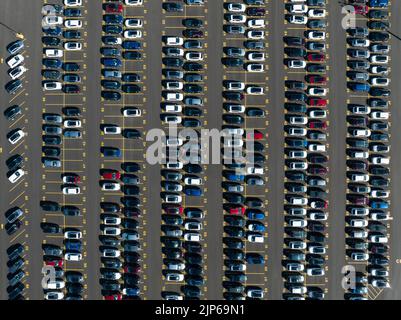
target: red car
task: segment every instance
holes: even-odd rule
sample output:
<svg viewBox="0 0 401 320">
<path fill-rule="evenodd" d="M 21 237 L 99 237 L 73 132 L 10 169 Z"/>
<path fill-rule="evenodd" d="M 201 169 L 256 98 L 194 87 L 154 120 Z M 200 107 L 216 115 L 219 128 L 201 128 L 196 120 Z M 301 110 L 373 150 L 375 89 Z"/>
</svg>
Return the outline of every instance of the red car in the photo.
<svg viewBox="0 0 401 320">
<path fill-rule="evenodd" d="M 122 13 L 123 11 L 123 6 L 122 4 L 118 4 L 110 3 L 105 5 L 105 11 L 108 13 Z"/>
<path fill-rule="evenodd" d="M 307 60 L 310 61 L 316 62 L 320 62 L 325 60 L 325 56 L 324 54 L 316 53 L 309 53 L 307 56 Z"/>
<path fill-rule="evenodd" d="M 109 180 L 116 180 L 121 178 L 121 173 L 115 170 L 107 170 L 103 172 L 102 175 L 103 178 Z"/>
<path fill-rule="evenodd" d="M 368 6 L 364 5 L 355 5 L 353 6 L 356 14 L 366 15 L 367 14 L 369 10 Z"/>
<path fill-rule="evenodd" d="M 115 294 L 113 295 L 109 295 L 104 297 L 105 300 L 122 300 L 122 295 L 120 294 Z"/>
<path fill-rule="evenodd" d="M 327 123 L 324 121 L 311 121 L 308 123 L 308 127 L 314 129 L 327 129 Z"/>
<path fill-rule="evenodd" d="M 328 169 L 326 167 L 314 166 L 309 166 L 308 171 L 308 173 L 313 174 L 323 175 L 328 173 Z"/>
<path fill-rule="evenodd" d="M 261 132 L 255 131 L 253 132 L 251 132 L 246 134 L 246 138 L 250 140 L 260 140 L 264 138 L 264 136 Z"/>
<path fill-rule="evenodd" d="M 127 265 L 125 266 L 124 267 L 124 272 L 127 273 L 133 273 L 135 274 L 141 272 L 141 268 L 140 265 Z"/>
<path fill-rule="evenodd" d="M 307 100 L 308 105 L 312 106 L 316 106 L 323 107 L 327 106 L 327 100 L 325 99 L 314 97 L 312 98 L 308 98 L 308 102 Z"/>
<path fill-rule="evenodd" d="M 231 207 L 229 210 L 230 214 L 235 215 L 244 215 L 245 213 L 245 208 L 241 206 L 237 207 Z"/>
<path fill-rule="evenodd" d="M 166 206 L 165 208 L 164 206 L 164 211 L 168 214 L 183 214 L 183 212 L 184 208 L 181 206 Z"/>
<path fill-rule="evenodd" d="M 61 259 L 53 259 L 45 261 L 45 264 L 48 266 L 58 267 L 62 267 L 63 265 L 63 260 Z"/>
<path fill-rule="evenodd" d="M 315 84 L 326 84 L 327 78 L 325 76 L 315 75 L 308 75 L 306 76 L 306 80 L 308 83 Z"/>
</svg>

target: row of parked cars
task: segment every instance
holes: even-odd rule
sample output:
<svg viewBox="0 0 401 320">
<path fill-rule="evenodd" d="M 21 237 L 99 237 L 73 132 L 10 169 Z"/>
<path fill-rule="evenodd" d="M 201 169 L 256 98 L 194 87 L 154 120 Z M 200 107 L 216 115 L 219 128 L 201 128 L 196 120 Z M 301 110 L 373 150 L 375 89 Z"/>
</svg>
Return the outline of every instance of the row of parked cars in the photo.
<svg viewBox="0 0 401 320">
<path fill-rule="evenodd" d="M 23 292 L 26 286 L 21 281 L 27 276 L 24 270 L 25 260 L 23 257 L 25 250 L 24 246 L 19 243 L 15 243 L 7 248 L 7 255 L 8 259 L 7 264 L 8 269 L 7 278 L 8 282 L 7 291 L 9 300 L 25 300 Z"/>
<path fill-rule="evenodd" d="M 203 168 L 200 163 L 201 157 L 201 145 L 188 140 L 186 136 L 182 136 L 178 129 L 178 134 L 174 136 L 166 136 L 164 143 L 165 157 L 165 163 L 161 171 L 162 203 L 162 229 L 163 279 L 170 284 L 183 284 L 175 290 L 174 286 L 169 290 L 162 292 L 162 298 L 168 300 L 199 299 L 202 294 L 202 288 L 205 282 L 204 276 L 203 239 L 201 235 L 205 214 L 201 208 L 197 206 L 193 207 L 203 195 L 203 187 L 204 183 Z M 200 17 L 192 18 L 188 10 L 186 18 L 179 19 L 181 35 L 175 36 L 163 36 L 163 52 L 161 121 L 169 126 L 182 126 L 196 130 L 201 128 L 204 111 L 204 77 L 205 43 L 203 39 L 205 35 L 204 22 Z M 174 12 L 182 11 L 183 5 L 170 1 L 163 3 L 163 7 L 167 12 L 171 12 L 170 6 L 178 4 L 180 9 Z M 203 5 L 203 1 L 186 1 L 186 5 Z"/>
<path fill-rule="evenodd" d="M 389 134 L 390 103 L 388 97 L 392 94 L 388 87 L 390 83 L 390 70 L 389 66 L 391 47 L 388 43 L 390 37 L 388 31 L 390 27 L 388 5 L 388 1 L 350 1 L 355 7 L 368 17 L 363 26 L 347 29 L 348 59 L 348 68 L 347 73 L 350 102 L 348 106 L 347 167 L 347 189 L 346 243 L 347 247 L 346 254 L 352 262 L 367 262 L 366 268 L 358 272 L 356 284 L 345 293 L 345 298 L 355 300 L 367 300 L 368 284 L 381 290 L 390 286 L 388 268 L 388 224 L 391 219 L 389 209 L 390 205 L 389 200 L 390 195 L 389 176 L 390 151 Z"/>
<path fill-rule="evenodd" d="M 288 73 L 288 78 L 285 82 L 285 149 L 285 203 L 284 208 L 285 234 L 283 254 L 283 270 L 284 286 L 286 290 L 283 294 L 283 298 L 287 300 L 324 299 L 324 290 L 318 285 L 320 277 L 325 276 L 326 252 L 326 221 L 328 217 L 327 182 L 328 168 L 327 131 L 328 121 L 327 98 L 328 94 L 326 68 L 327 13 L 325 0 L 319 1 L 310 0 L 298 1 L 288 0 L 285 6 L 287 12 L 285 18 L 291 25 L 298 24 L 305 25 L 305 29 L 297 29 L 296 35 L 289 35 L 284 37 L 285 45 L 284 51 L 285 55 L 284 63 L 289 71 L 300 70 L 301 73 Z M 318 278 L 312 281 L 317 285 L 305 285 L 306 277 Z"/>
<path fill-rule="evenodd" d="M 264 200 L 257 195 L 264 193 L 265 155 L 266 137 L 262 131 L 250 129 L 246 122 L 248 118 L 265 119 L 265 89 L 264 80 L 255 85 L 251 82 L 263 77 L 252 73 L 265 71 L 266 51 L 265 39 L 266 17 L 265 1 L 246 1 L 228 2 L 224 4 L 224 21 L 223 30 L 228 38 L 236 37 L 224 47 L 222 62 L 225 67 L 233 72 L 239 70 L 239 73 L 228 73 L 227 79 L 223 81 L 223 129 L 227 135 L 222 143 L 223 165 L 223 187 L 224 233 L 223 241 L 224 264 L 223 297 L 228 300 L 262 299 L 264 295 L 264 288 L 259 285 L 260 281 L 252 281 L 248 275 L 251 265 L 262 267 L 266 264 L 263 252 L 264 246 L 265 223 Z M 247 286 L 247 282 L 255 283 Z M 251 193 L 255 196 L 246 196 Z M 245 70 L 245 75 L 240 71 Z"/>
<path fill-rule="evenodd" d="M 129 161 L 127 155 L 123 155 L 123 150 L 113 146 L 104 146 L 101 151 L 105 158 L 119 158 L 124 157 L 128 161 L 121 163 L 121 169 L 112 168 L 107 164 L 100 171 L 101 180 L 99 184 L 102 191 L 108 194 L 101 203 L 100 248 L 102 266 L 100 270 L 102 293 L 105 300 L 140 299 L 142 248 L 140 229 L 141 205 L 141 181 L 137 173 L 141 168 L 138 163 Z M 142 109 L 137 106 L 127 106 L 125 95 L 138 95 L 142 90 L 142 75 L 134 71 L 140 69 L 143 58 L 142 50 L 144 33 L 143 29 L 144 23 L 142 18 L 126 17 L 130 16 L 141 16 L 141 14 L 130 15 L 127 11 L 129 5 L 135 6 L 143 3 L 136 1 L 104 1 L 102 5 L 103 15 L 101 58 L 102 70 L 102 96 L 104 100 L 122 101 L 123 105 L 116 120 L 122 119 L 124 129 L 115 123 L 104 123 L 100 129 L 105 137 L 121 137 L 121 139 L 140 139 L 140 130 L 129 128 L 128 122 L 142 117 Z M 123 195 L 116 201 L 109 196 L 113 193 Z"/>
<path fill-rule="evenodd" d="M 73 61 L 71 51 L 80 52 L 83 46 L 82 18 L 84 11 L 81 0 L 64 0 L 62 4 L 47 4 L 42 7 L 42 38 L 43 50 L 42 85 L 45 92 L 61 90 L 65 93 L 76 94 L 80 92 L 79 86 L 82 81 L 80 73 L 81 65 L 76 62 L 69 62 L 67 56 Z M 81 262 L 83 258 L 82 230 L 78 227 L 64 228 L 48 219 L 40 224 L 43 233 L 53 235 L 61 235 L 63 239 L 61 243 L 50 241 L 42 244 L 43 259 L 44 265 L 55 270 L 49 274 L 54 275 L 43 286 L 45 300 L 83 300 L 84 278 L 81 272 L 71 270 L 64 272 L 65 263 L 77 264 Z M 64 104 L 59 112 L 45 112 L 42 116 L 42 165 L 47 170 L 63 168 L 62 144 L 66 143 L 66 139 L 82 139 L 82 132 L 81 109 L 76 106 L 69 106 Z M 61 203 L 50 200 L 40 200 L 40 207 L 42 211 L 54 214 L 62 214 L 67 222 L 74 217 L 81 217 L 83 213 L 79 207 L 68 203 L 74 203 L 73 197 L 81 194 L 82 177 L 74 172 L 63 171 L 60 175 L 60 188 L 66 200 Z"/>
<path fill-rule="evenodd" d="M 24 58 L 21 52 L 24 48 L 24 42 L 20 39 L 9 44 L 6 49 L 10 56 L 6 59 L 8 66 L 11 68 L 8 72 L 9 77 L 13 80 L 6 85 L 6 90 L 11 94 L 16 92 L 10 92 L 8 88 L 12 82 L 18 81 L 22 84 L 21 80 L 18 79 L 28 70 L 23 66 Z M 22 156 L 18 154 L 12 154 L 5 162 L 7 169 L 7 178 L 11 183 L 16 184 L 25 175 L 25 171 L 23 170 L 24 160 Z M 18 231 L 22 224 L 21 218 L 22 220 L 24 213 L 19 207 L 13 207 L 6 211 L 5 216 L 6 220 L 5 229 L 8 235 L 11 235 Z M 16 146 L 23 141 L 26 134 L 21 128 L 12 128 L 10 132 L 7 135 L 7 139 L 11 146 Z M 22 115 L 22 108 L 16 104 L 7 108 L 4 112 L 4 116 L 11 124 L 20 116 Z"/>
</svg>

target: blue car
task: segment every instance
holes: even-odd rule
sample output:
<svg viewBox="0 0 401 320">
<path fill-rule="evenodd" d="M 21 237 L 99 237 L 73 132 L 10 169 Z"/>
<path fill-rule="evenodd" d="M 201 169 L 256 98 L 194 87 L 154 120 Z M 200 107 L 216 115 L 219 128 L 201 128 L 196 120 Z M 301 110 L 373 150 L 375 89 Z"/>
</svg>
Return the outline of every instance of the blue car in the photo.
<svg viewBox="0 0 401 320">
<path fill-rule="evenodd" d="M 125 41 L 122 43 L 122 47 L 125 49 L 140 49 L 141 47 L 141 43 L 137 41 Z"/>
<path fill-rule="evenodd" d="M 124 19 L 122 15 L 112 14 L 107 14 L 103 15 L 103 20 L 108 24 L 122 24 Z"/>
<path fill-rule="evenodd" d="M 62 30 L 61 27 L 57 26 L 56 27 L 50 28 L 43 28 L 42 30 L 46 35 L 53 36 L 60 36 L 62 34 Z"/>
<path fill-rule="evenodd" d="M 118 25 L 104 25 L 102 29 L 107 34 L 120 34 L 124 31 L 123 30 L 122 26 Z"/>
<path fill-rule="evenodd" d="M 129 288 L 125 288 L 124 290 L 124 294 L 127 296 L 137 296 L 140 294 L 140 290 L 139 287 L 134 286 L 134 287 Z"/>
<path fill-rule="evenodd" d="M 255 264 L 260 265 L 265 263 L 265 260 L 263 256 L 259 254 L 249 253 L 247 253 L 246 256 L 246 262 L 249 264 Z"/>
<path fill-rule="evenodd" d="M 61 60 L 57 59 L 46 58 L 42 60 L 43 65 L 48 68 L 56 69 L 61 68 L 63 64 Z"/>
<path fill-rule="evenodd" d="M 385 201 L 371 201 L 370 203 L 370 207 L 374 209 L 388 209 L 389 207 L 389 203 Z"/>
<path fill-rule="evenodd" d="M 108 67 L 121 67 L 122 65 L 122 63 L 120 59 L 114 58 L 102 58 L 101 61 L 102 64 Z"/>
<path fill-rule="evenodd" d="M 112 157 L 116 158 L 121 157 L 122 152 L 121 151 L 119 148 L 109 147 L 102 147 L 101 149 L 101 153 L 106 157 Z"/>
<path fill-rule="evenodd" d="M 203 193 L 201 188 L 193 186 L 186 186 L 183 191 L 184 191 L 185 194 L 189 196 L 201 196 Z"/>
<path fill-rule="evenodd" d="M 265 214 L 262 212 L 258 210 L 248 210 L 246 214 L 248 218 L 248 219 L 255 220 L 263 220 L 265 218 Z"/>
<path fill-rule="evenodd" d="M 66 248 L 66 250 L 71 251 L 69 250 L 76 251 L 80 252 L 82 247 L 82 243 L 80 241 L 74 240 L 66 240 L 65 244 Z"/>
<path fill-rule="evenodd" d="M 240 182 L 244 181 L 245 177 L 244 175 L 240 175 L 235 173 L 233 170 L 233 172 L 229 171 L 231 172 L 226 172 L 225 176 L 226 178 L 227 179 L 231 181 L 236 181 Z"/>
<path fill-rule="evenodd" d="M 24 48 L 24 42 L 22 40 L 18 40 L 11 43 L 7 46 L 7 51 L 12 55 L 16 54 Z"/>
<path fill-rule="evenodd" d="M 375 8 L 379 7 L 381 8 L 388 7 L 388 5 L 389 1 L 387 0 L 370 0 L 369 5 L 369 7 L 373 7 Z"/>
</svg>

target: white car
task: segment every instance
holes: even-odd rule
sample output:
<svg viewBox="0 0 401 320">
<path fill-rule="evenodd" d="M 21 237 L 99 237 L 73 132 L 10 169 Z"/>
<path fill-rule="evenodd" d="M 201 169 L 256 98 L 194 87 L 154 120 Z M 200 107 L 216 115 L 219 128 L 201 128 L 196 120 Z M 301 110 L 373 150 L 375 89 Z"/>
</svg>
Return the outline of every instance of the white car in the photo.
<svg viewBox="0 0 401 320">
<path fill-rule="evenodd" d="M 370 55 L 370 60 L 372 63 L 381 64 L 387 64 L 389 61 L 389 56 L 385 55 L 372 55 L 371 57 Z"/>
<path fill-rule="evenodd" d="M 18 169 L 9 176 L 8 179 L 11 183 L 16 183 L 19 179 L 25 175 L 25 173 L 22 169 Z"/>
<path fill-rule="evenodd" d="M 102 230 L 102 234 L 104 235 L 113 236 L 117 236 L 121 234 L 121 229 L 117 227 L 113 227 L 107 226 L 109 227 L 104 227 Z"/>
<path fill-rule="evenodd" d="M 52 292 L 47 292 L 45 295 L 45 300 L 63 300 L 64 298 L 64 294 L 63 292 L 51 291 Z"/>
<path fill-rule="evenodd" d="M 69 128 L 80 128 L 81 126 L 82 125 L 80 120 L 74 119 L 68 119 L 66 120 L 65 120 L 63 124 L 64 124 L 64 127 Z"/>
<path fill-rule="evenodd" d="M 390 115 L 389 112 L 373 111 L 375 112 L 371 112 L 370 117 L 373 119 L 375 119 L 388 120 Z"/>
<path fill-rule="evenodd" d="M 297 125 L 304 125 L 308 122 L 308 118 L 304 116 L 291 116 L 289 119 L 290 124 Z"/>
<path fill-rule="evenodd" d="M 184 275 L 182 274 L 177 273 L 171 274 L 173 273 L 167 273 L 166 276 L 166 281 L 176 282 L 180 282 L 184 280 Z"/>
<path fill-rule="evenodd" d="M 82 22 L 81 20 L 75 19 L 69 19 L 64 22 L 64 26 L 69 29 L 77 29 L 82 28 L 83 23 Z"/>
<path fill-rule="evenodd" d="M 227 10 L 231 12 L 245 12 L 246 8 L 245 4 L 239 3 L 229 3 L 227 6 Z"/>
<path fill-rule="evenodd" d="M 68 195 L 76 195 L 80 194 L 80 187 L 74 186 L 66 186 L 65 188 L 64 186 L 62 190 L 63 194 Z"/>
<path fill-rule="evenodd" d="M 187 177 L 184 179 L 184 183 L 187 185 L 196 185 L 198 186 L 203 184 L 203 180 L 201 178 L 193 177 Z"/>
<path fill-rule="evenodd" d="M 48 26 L 52 26 L 61 25 L 63 24 L 63 18 L 59 16 L 49 15 L 43 18 L 44 23 L 48 25 Z"/>
<path fill-rule="evenodd" d="M 255 86 L 248 86 L 246 89 L 246 93 L 250 95 L 263 95 L 264 93 L 264 89 L 263 87 Z"/>
<path fill-rule="evenodd" d="M 288 68 L 293 69 L 304 69 L 306 66 L 306 61 L 302 60 L 292 59 L 290 60 L 289 60 L 287 64 Z"/>
<path fill-rule="evenodd" d="M 265 61 L 265 53 L 261 52 L 252 52 L 248 54 L 248 60 L 251 61 Z"/>
<path fill-rule="evenodd" d="M 182 146 L 184 142 L 183 139 L 175 137 L 170 137 L 166 139 L 166 145 L 169 146 Z"/>
<path fill-rule="evenodd" d="M 248 72 L 252 72 L 259 73 L 264 72 L 264 66 L 263 64 L 255 63 L 249 63 L 246 68 L 246 69 Z"/>
<path fill-rule="evenodd" d="M 165 165 L 167 169 L 175 169 L 179 170 L 183 168 L 184 165 L 183 162 L 167 162 Z"/>
<path fill-rule="evenodd" d="M 185 59 L 189 61 L 203 61 L 204 57 L 203 59 L 203 54 L 200 52 L 187 52 L 185 55 Z"/>
<path fill-rule="evenodd" d="M 375 198 L 388 198 L 390 196 L 390 192 L 389 191 L 381 190 L 372 190 L 371 192 L 371 196 Z"/>
<path fill-rule="evenodd" d="M 252 243 L 263 243 L 264 241 L 264 237 L 262 235 L 254 234 L 250 234 L 247 236 L 247 240 Z"/>
<path fill-rule="evenodd" d="M 125 4 L 129 6 L 138 6 L 143 5 L 143 0 L 125 0 Z"/>
<path fill-rule="evenodd" d="M 292 13 L 307 13 L 308 11 L 308 6 L 304 4 L 294 4 L 289 6 L 289 11 Z"/>
<path fill-rule="evenodd" d="M 356 129 L 352 130 L 352 135 L 356 137 L 369 137 L 371 135 L 371 131 L 368 129 Z"/>
<path fill-rule="evenodd" d="M 127 28 L 142 28 L 143 26 L 143 21 L 142 19 L 132 18 L 128 18 L 130 19 L 125 19 L 124 24 Z"/>
<path fill-rule="evenodd" d="M 182 117 L 180 116 L 172 115 L 168 115 L 163 117 L 163 121 L 166 123 L 173 124 L 178 124 L 182 122 Z"/>
<path fill-rule="evenodd" d="M 290 220 L 289 221 L 289 225 L 292 227 L 298 227 L 303 228 L 307 226 L 307 220 L 305 219 L 292 219 Z"/>
<path fill-rule="evenodd" d="M 327 15 L 327 11 L 324 9 L 310 9 L 308 12 L 308 16 L 312 18 L 323 18 Z"/>
<path fill-rule="evenodd" d="M 82 237 L 82 232 L 78 231 L 66 231 L 64 234 L 64 238 L 67 239 L 81 239 Z"/>
<path fill-rule="evenodd" d="M 310 96 L 326 96 L 327 94 L 327 90 L 326 88 L 316 87 L 311 87 L 310 89 L 309 87 L 307 91 Z"/>
<path fill-rule="evenodd" d="M 78 51 L 82 50 L 82 44 L 79 42 L 66 42 L 64 45 L 65 50 L 70 51 Z"/>
<path fill-rule="evenodd" d="M 15 68 L 10 70 L 8 73 L 12 80 L 14 80 L 19 78 L 28 70 L 23 66 L 19 66 Z"/>
<path fill-rule="evenodd" d="M 372 159 L 371 159 L 373 164 L 378 165 L 382 164 L 387 165 L 390 163 L 390 158 L 381 156 L 375 156 L 377 157 L 372 157 Z"/>
<path fill-rule="evenodd" d="M 230 113 L 244 113 L 245 111 L 245 106 L 243 105 L 228 105 L 226 108 L 227 112 Z"/>
<path fill-rule="evenodd" d="M 324 246 L 316 245 L 310 245 L 308 249 L 309 253 L 316 254 L 325 254 L 326 252 L 326 248 Z"/>
<path fill-rule="evenodd" d="M 196 233 L 185 233 L 184 235 L 184 239 L 185 241 L 189 241 L 200 242 L 202 239 L 200 234 Z"/>
<path fill-rule="evenodd" d="M 165 39 L 165 43 L 170 46 L 182 46 L 184 41 L 182 37 L 167 36 Z"/>
<path fill-rule="evenodd" d="M 363 228 L 367 226 L 368 225 L 368 221 L 367 219 L 363 219 L 359 218 L 360 219 L 351 219 L 350 221 L 350 225 L 353 227 L 359 228 Z"/>
<path fill-rule="evenodd" d="M 388 243 L 388 238 L 386 236 L 382 235 L 369 235 L 369 240 L 373 243 Z"/>
<path fill-rule="evenodd" d="M 46 282 L 44 286 L 45 288 L 43 289 L 63 289 L 65 286 L 65 282 L 62 280 L 56 280 L 52 281 L 50 280 Z"/>
<path fill-rule="evenodd" d="M 46 57 L 51 58 L 56 58 L 63 57 L 63 50 L 53 49 L 46 49 L 45 52 Z"/>
<path fill-rule="evenodd" d="M 326 147 L 325 145 L 315 144 L 313 143 L 308 146 L 308 150 L 312 152 L 326 152 Z"/>
<path fill-rule="evenodd" d="M 370 180 L 370 176 L 367 174 L 352 174 L 351 176 L 351 180 L 355 182 L 368 182 Z"/>
<path fill-rule="evenodd" d="M 82 6 L 82 0 L 64 0 L 64 5 L 68 7 L 71 7 Z"/>
<path fill-rule="evenodd" d="M 125 30 L 123 34 L 124 38 L 131 39 L 135 39 L 142 38 L 142 31 L 140 30 Z"/>
<path fill-rule="evenodd" d="M 114 225 L 112 226 L 120 225 L 121 223 L 121 218 L 112 216 L 108 216 L 104 218 L 102 222 L 104 223 L 102 224 L 109 225 Z"/>
<path fill-rule="evenodd" d="M 165 85 L 166 90 L 182 90 L 183 88 L 183 82 L 181 81 L 167 81 L 166 80 Z"/>
<path fill-rule="evenodd" d="M 323 276 L 325 273 L 324 269 L 322 268 L 315 267 L 317 268 L 312 267 L 311 268 L 307 268 L 306 271 L 307 275 L 310 276 Z"/>
<path fill-rule="evenodd" d="M 43 85 L 43 89 L 47 91 L 51 91 L 60 90 L 62 89 L 62 83 L 57 81 L 48 81 L 50 82 L 45 82 Z"/>
<path fill-rule="evenodd" d="M 116 182 L 103 182 L 101 187 L 102 191 L 119 191 L 121 188 L 120 184 Z"/>
<path fill-rule="evenodd" d="M 312 212 L 309 214 L 309 218 L 314 221 L 326 221 L 328 217 L 327 214 L 328 213 L 322 213 Z"/>
<path fill-rule="evenodd" d="M 298 24 L 303 25 L 307 24 L 308 20 L 309 19 L 305 16 L 301 15 L 291 15 L 288 20 L 290 24 Z"/>
<path fill-rule="evenodd" d="M 163 109 L 165 112 L 178 113 L 182 112 L 182 106 L 177 104 L 165 104 L 164 106 L 163 104 Z"/>
<path fill-rule="evenodd" d="M 204 228 L 203 227 L 202 223 L 193 221 L 189 222 L 186 222 L 184 225 L 184 229 L 190 231 L 200 231 Z"/>
<path fill-rule="evenodd" d="M 166 98 L 167 101 L 174 101 L 172 102 L 182 101 L 184 97 L 182 93 L 177 93 L 173 92 L 175 93 L 167 93 Z"/>
<path fill-rule="evenodd" d="M 374 86 L 386 87 L 387 86 L 390 84 L 390 79 L 388 78 L 377 77 L 373 77 L 370 79 L 370 83 Z"/>
<path fill-rule="evenodd" d="M 369 254 L 361 252 L 352 252 L 351 255 L 351 259 L 355 261 L 367 261 L 369 258 Z"/>
<path fill-rule="evenodd" d="M 121 127 L 115 125 L 112 125 L 108 126 L 104 126 L 103 129 L 104 134 L 109 135 L 117 135 L 121 134 L 122 130 Z"/>
<path fill-rule="evenodd" d="M 246 34 L 247 38 L 252 39 L 258 40 L 265 39 L 265 32 L 261 30 L 248 30 Z"/>
<path fill-rule="evenodd" d="M 121 253 L 120 250 L 113 249 L 109 249 L 107 248 L 102 251 L 102 255 L 103 257 L 112 258 L 116 258 L 120 257 Z"/>
<path fill-rule="evenodd" d="M 164 198 L 164 201 L 167 203 L 181 203 L 182 201 L 182 196 L 173 194 L 166 194 Z"/>
<path fill-rule="evenodd" d="M 248 168 L 247 169 L 247 173 L 250 174 L 262 174 L 260 175 L 264 174 L 264 169 L 260 167 L 250 167 Z"/>
<path fill-rule="evenodd" d="M 318 31 L 314 30 L 316 31 L 309 31 L 307 35 L 308 37 L 308 39 L 315 40 L 322 40 L 326 39 L 326 33 L 323 31 Z"/>
<path fill-rule="evenodd" d="M 227 17 L 228 22 L 233 23 L 241 23 L 241 24 L 246 22 L 246 15 L 242 14 L 228 14 Z"/>
<path fill-rule="evenodd" d="M 68 261 L 81 261 L 82 259 L 82 254 L 80 253 L 66 253 L 64 257 L 65 260 Z"/>
<path fill-rule="evenodd" d="M 245 89 L 245 83 L 240 81 L 230 81 L 224 86 L 228 89 L 226 90 L 235 91 L 241 91 Z"/>
<path fill-rule="evenodd" d="M 250 28 L 257 29 L 266 27 L 265 26 L 265 20 L 261 19 L 251 19 L 247 21 L 247 26 Z"/>
<path fill-rule="evenodd" d="M 17 131 L 16 131 L 8 137 L 8 141 L 13 145 L 14 145 L 20 141 L 20 140 L 24 138 L 26 134 L 21 129 Z"/>
<path fill-rule="evenodd" d="M 24 62 L 24 57 L 20 54 L 13 56 L 9 58 L 8 57 L 7 63 L 10 68 L 14 68 L 18 66 Z"/>
<path fill-rule="evenodd" d="M 125 108 L 122 113 L 124 117 L 140 117 L 142 114 L 141 110 L 139 108 L 133 107 L 131 108 Z"/>
</svg>

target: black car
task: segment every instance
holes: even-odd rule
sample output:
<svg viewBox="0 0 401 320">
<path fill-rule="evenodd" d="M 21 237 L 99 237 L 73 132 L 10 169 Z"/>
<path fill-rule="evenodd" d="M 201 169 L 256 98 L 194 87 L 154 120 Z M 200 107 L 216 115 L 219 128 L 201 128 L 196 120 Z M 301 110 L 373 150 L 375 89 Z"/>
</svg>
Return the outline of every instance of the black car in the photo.
<svg viewBox="0 0 401 320">
<path fill-rule="evenodd" d="M 202 38 L 204 35 L 203 31 L 198 29 L 184 29 L 183 32 L 182 31 L 184 37 L 189 38 Z"/>
<path fill-rule="evenodd" d="M 41 206 L 42 210 L 47 211 L 55 212 L 60 210 L 61 209 L 60 205 L 56 202 L 52 201 L 41 201 L 40 204 L 40 208 Z"/>
<path fill-rule="evenodd" d="M 166 2 L 162 4 L 163 9 L 168 12 L 183 12 L 184 10 L 184 8 L 182 4 L 181 3 L 171 2 Z"/>
<path fill-rule="evenodd" d="M 6 160 L 6 163 L 7 167 L 10 171 L 14 171 L 15 169 L 19 168 L 24 165 L 24 160 L 22 156 L 17 154 L 18 155 L 15 155 Z"/>
<path fill-rule="evenodd" d="M 67 116 L 80 116 L 81 114 L 80 108 L 76 107 L 64 107 L 62 110 L 63 114 Z"/>
<path fill-rule="evenodd" d="M 389 34 L 386 32 L 372 31 L 374 32 L 370 32 L 368 37 L 369 39 L 369 40 L 377 42 L 387 42 L 389 39 Z"/>
<path fill-rule="evenodd" d="M 41 228 L 44 233 L 48 233 L 52 234 L 61 233 L 62 229 L 61 228 L 58 224 L 52 223 L 42 222 L 41 224 Z"/>
<path fill-rule="evenodd" d="M 202 27 L 203 25 L 203 21 L 199 19 L 193 18 L 185 18 L 187 19 L 183 19 L 182 22 L 183 25 L 188 28 L 195 28 Z"/>
<path fill-rule="evenodd" d="M 305 45 L 305 41 L 304 38 L 300 37 L 292 36 L 285 36 L 284 39 L 285 43 L 290 46 L 303 46 Z"/>
<path fill-rule="evenodd" d="M 13 260 L 20 256 L 24 251 L 24 246 L 19 243 L 18 243 L 11 245 L 7 250 L 8 259 L 11 260 Z"/>
<path fill-rule="evenodd" d="M 12 235 L 13 234 L 17 231 L 18 231 L 22 224 L 23 223 L 19 220 L 14 221 L 16 222 L 10 223 L 6 223 L 5 225 L 5 229 L 8 235 Z"/>
<path fill-rule="evenodd" d="M 72 62 L 66 62 L 68 63 L 63 63 L 62 67 L 64 71 L 73 71 L 71 72 L 79 71 L 80 69 L 80 65 L 78 63 Z"/>
<path fill-rule="evenodd" d="M 4 115 L 8 121 L 14 121 L 17 117 L 18 116 L 22 114 L 22 110 L 20 106 L 16 105 L 14 105 L 8 108 L 4 111 Z"/>
<path fill-rule="evenodd" d="M 43 36 L 42 39 L 42 43 L 47 46 L 59 46 L 61 43 L 61 39 L 57 37 L 51 36 Z"/>
</svg>

